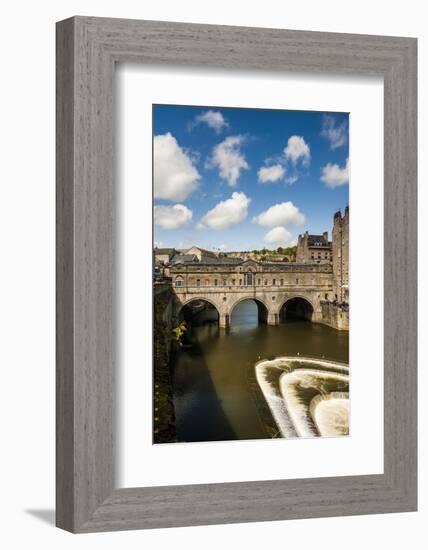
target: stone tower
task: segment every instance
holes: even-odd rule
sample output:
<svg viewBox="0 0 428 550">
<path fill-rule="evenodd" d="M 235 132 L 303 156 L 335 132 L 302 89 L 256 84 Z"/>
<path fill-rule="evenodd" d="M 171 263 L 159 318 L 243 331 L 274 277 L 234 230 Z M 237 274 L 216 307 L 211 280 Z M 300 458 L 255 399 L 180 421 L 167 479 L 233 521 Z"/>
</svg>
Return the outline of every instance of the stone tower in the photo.
<svg viewBox="0 0 428 550">
<path fill-rule="evenodd" d="M 299 235 L 298 239 L 296 257 L 296 263 L 307 264 L 320 264 L 331 263 L 332 259 L 332 244 L 328 239 L 328 232 L 325 232 L 321 235 L 317 235 L 309 234 L 307 230 L 303 235 Z"/>
<path fill-rule="evenodd" d="M 334 216 L 334 222 L 332 234 L 333 258 L 333 287 L 334 299 L 341 303 L 348 303 L 349 299 L 349 208 L 347 205 L 343 217 L 340 211 L 336 212 Z"/>
</svg>

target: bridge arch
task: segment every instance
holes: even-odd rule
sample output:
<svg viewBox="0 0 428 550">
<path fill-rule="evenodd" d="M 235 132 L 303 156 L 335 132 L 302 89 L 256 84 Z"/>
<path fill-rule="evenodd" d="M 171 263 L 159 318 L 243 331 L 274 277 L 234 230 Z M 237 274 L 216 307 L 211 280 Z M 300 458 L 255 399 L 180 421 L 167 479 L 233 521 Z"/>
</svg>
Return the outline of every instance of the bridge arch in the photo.
<svg viewBox="0 0 428 550">
<path fill-rule="evenodd" d="M 311 299 L 306 296 L 298 295 L 294 295 L 286 298 L 281 305 L 278 311 L 279 321 L 294 320 L 299 320 L 312 321 L 314 317 L 315 307 Z"/>
<path fill-rule="evenodd" d="M 251 301 L 255 303 L 257 307 L 258 313 L 258 321 L 262 323 L 267 323 L 269 313 L 269 309 L 267 305 L 264 301 L 259 298 L 252 296 L 244 296 L 233 303 L 230 307 L 229 318 L 232 325 L 233 325 L 233 313 L 237 306 L 242 303 L 246 301 Z"/>
<path fill-rule="evenodd" d="M 199 297 L 195 296 L 184 302 L 180 304 L 177 310 L 177 318 L 181 320 L 191 321 L 197 314 L 202 312 L 206 308 L 202 307 L 198 310 L 197 306 L 198 302 L 208 304 L 212 310 L 213 309 L 215 313 L 210 320 L 219 322 L 220 316 L 220 312 L 218 306 L 211 300 L 204 297 Z M 191 306 L 192 302 L 195 307 Z"/>
</svg>

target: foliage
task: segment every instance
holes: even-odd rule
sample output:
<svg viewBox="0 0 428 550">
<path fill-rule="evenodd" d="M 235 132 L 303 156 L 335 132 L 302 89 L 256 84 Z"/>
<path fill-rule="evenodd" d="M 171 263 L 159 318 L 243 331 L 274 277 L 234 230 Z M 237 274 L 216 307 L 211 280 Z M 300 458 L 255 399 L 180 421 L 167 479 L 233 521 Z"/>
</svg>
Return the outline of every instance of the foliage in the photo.
<svg viewBox="0 0 428 550">
<path fill-rule="evenodd" d="M 187 326 L 185 322 L 183 320 L 178 326 L 173 329 L 172 330 L 172 340 L 178 344 L 180 346 L 182 346 L 182 338 L 184 334 L 187 330 Z"/>
<path fill-rule="evenodd" d="M 252 253 L 257 256 L 261 256 L 261 260 L 263 261 L 263 258 L 269 255 L 275 256 L 276 255 L 281 255 L 288 256 L 291 258 L 296 258 L 297 246 L 283 247 L 279 246 L 277 249 L 271 250 L 265 248 L 258 250 L 253 250 Z"/>
</svg>

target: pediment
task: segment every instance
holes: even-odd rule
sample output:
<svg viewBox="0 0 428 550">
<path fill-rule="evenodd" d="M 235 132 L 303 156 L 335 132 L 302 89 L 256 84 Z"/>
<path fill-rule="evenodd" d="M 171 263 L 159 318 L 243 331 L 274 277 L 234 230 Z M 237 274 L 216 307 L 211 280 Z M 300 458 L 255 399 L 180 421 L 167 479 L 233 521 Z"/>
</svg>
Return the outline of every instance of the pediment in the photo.
<svg viewBox="0 0 428 550">
<path fill-rule="evenodd" d="M 250 259 L 246 260 L 241 264 L 241 267 L 245 267 L 243 268 L 250 267 L 258 267 L 259 263 L 257 261 Z"/>
</svg>

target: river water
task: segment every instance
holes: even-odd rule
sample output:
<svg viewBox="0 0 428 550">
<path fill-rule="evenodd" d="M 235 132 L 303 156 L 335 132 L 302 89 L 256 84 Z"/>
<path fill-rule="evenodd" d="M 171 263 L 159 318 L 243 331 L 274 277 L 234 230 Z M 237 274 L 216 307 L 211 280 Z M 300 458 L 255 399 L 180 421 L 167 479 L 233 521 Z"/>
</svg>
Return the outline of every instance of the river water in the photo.
<svg viewBox="0 0 428 550">
<path fill-rule="evenodd" d="M 220 329 L 215 321 L 211 321 L 213 312 L 202 312 L 196 316 L 186 335 L 185 347 L 178 352 L 173 365 L 173 388 L 178 442 L 216 441 L 242 439 L 265 439 L 267 435 L 254 396 L 254 386 L 249 383 L 255 365 L 258 361 L 287 355 L 320 358 L 348 363 L 348 333 L 336 330 L 326 326 L 305 321 L 288 321 L 278 326 L 270 326 L 258 323 L 256 304 L 251 301 L 245 301 L 235 308 L 231 322 L 231 328 L 227 331 Z"/>
</svg>

